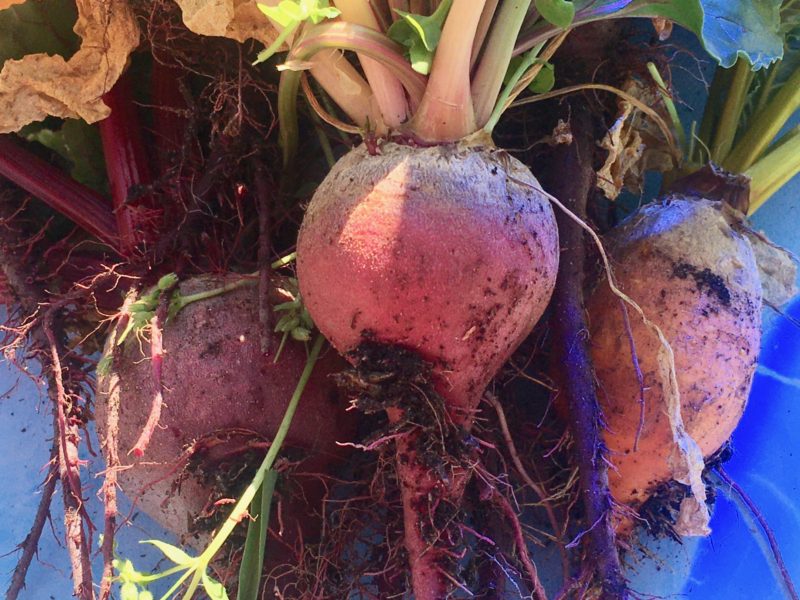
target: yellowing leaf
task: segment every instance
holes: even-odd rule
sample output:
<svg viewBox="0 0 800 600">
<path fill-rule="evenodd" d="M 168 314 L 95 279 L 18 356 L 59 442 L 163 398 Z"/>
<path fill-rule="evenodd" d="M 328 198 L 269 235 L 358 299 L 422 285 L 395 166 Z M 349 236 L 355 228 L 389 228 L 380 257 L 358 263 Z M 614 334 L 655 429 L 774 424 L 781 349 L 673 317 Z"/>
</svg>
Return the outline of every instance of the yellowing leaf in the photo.
<svg viewBox="0 0 800 600">
<path fill-rule="evenodd" d="M 95 122 L 108 116 L 109 110 L 100 97 L 110 89 L 122 73 L 130 53 L 138 44 L 139 34 L 132 11 L 125 0 L 77 0 L 78 19 L 73 31 L 83 40 L 80 48 L 70 59 L 42 54 L 30 54 L 19 60 L 6 60 L 0 73 L 0 133 L 16 131 L 28 123 L 41 120 L 50 115 L 66 118 L 81 118 L 88 122 Z"/>
<path fill-rule="evenodd" d="M 278 4 L 278 0 L 262 0 L 258 3 L 254 0 L 175 0 L 182 11 L 182 17 L 185 24 L 191 31 L 200 35 L 224 37 L 243 42 L 249 39 L 255 39 L 268 47 L 277 37 L 278 33 L 259 8 L 259 4 L 274 6 Z"/>
<path fill-rule="evenodd" d="M 21 4 L 25 2 L 27 0 L 0 0 L 0 10 L 3 10 L 17 4 Z"/>
</svg>

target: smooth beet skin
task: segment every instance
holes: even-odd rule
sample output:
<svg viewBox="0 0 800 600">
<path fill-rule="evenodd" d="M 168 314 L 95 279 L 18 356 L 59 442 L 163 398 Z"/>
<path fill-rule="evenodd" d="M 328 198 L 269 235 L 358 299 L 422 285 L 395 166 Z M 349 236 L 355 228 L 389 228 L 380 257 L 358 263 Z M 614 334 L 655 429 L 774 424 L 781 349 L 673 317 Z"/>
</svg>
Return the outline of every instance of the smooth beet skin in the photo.
<svg viewBox="0 0 800 600">
<path fill-rule="evenodd" d="M 368 339 L 409 348 L 434 364 L 437 385 L 456 423 L 467 424 L 487 384 L 541 316 L 553 290 L 558 262 L 558 237 L 553 211 L 535 178 L 524 165 L 501 150 L 459 144 L 419 148 L 387 143 L 373 156 L 363 144 L 341 159 L 318 189 L 307 210 L 298 241 L 298 277 L 303 298 L 317 326 L 340 352 L 347 352 Z"/>
<path fill-rule="evenodd" d="M 625 220 L 606 240 L 614 262 L 617 283 L 662 330 L 673 350 L 684 425 L 706 458 L 713 454 L 729 439 L 744 411 L 757 362 L 761 332 L 762 289 L 754 256 L 749 239 L 737 230 L 737 215 L 721 203 L 697 198 L 674 197 L 645 206 Z M 615 467 L 609 474 L 610 491 L 618 502 L 638 508 L 662 482 L 670 480 L 673 475 L 669 460 L 674 447 L 658 358 L 661 345 L 656 337 L 631 310 L 630 329 L 643 379 L 644 407 L 641 403 L 642 390 L 634 368 L 629 338 L 619 300 L 604 282 L 593 292 L 586 306 L 590 319 L 592 353 L 606 424 L 605 440 Z"/>
</svg>

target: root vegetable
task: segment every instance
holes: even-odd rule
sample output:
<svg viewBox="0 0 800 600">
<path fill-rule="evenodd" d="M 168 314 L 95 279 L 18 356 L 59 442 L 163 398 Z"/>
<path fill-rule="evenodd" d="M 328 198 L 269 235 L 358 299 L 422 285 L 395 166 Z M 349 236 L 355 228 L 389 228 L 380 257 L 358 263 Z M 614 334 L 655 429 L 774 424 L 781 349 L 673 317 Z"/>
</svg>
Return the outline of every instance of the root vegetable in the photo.
<svg viewBox="0 0 800 600">
<path fill-rule="evenodd" d="M 410 349 L 433 365 L 433 381 L 453 424 L 468 430 L 485 387 L 540 317 L 552 293 L 558 264 L 557 230 L 552 209 L 528 169 L 502 151 L 460 143 L 422 148 L 386 143 L 376 153 L 361 145 L 340 160 L 319 187 L 308 208 L 298 239 L 298 276 L 302 296 L 315 323 L 336 348 L 346 354 L 368 341 Z M 415 595 L 419 599 L 444 597 L 446 585 L 440 572 L 442 555 L 423 534 L 432 496 L 457 504 L 465 478 L 457 475 L 446 481 L 424 464 L 414 429 L 397 441 L 397 468 L 403 494 L 406 548 L 409 554 Z M 401 422 L 403 409 L 390 411 L 390 419 Z"/>
<path fill-rule="evenodd" d="M 622 223 L 608 240 L 619 287 L 640 305 L 646 315 L 662 329 L 674 352 L 683 424 L 706 458 L 715 452 L 728 440 L 744 411 L 759 351 L 762 296 L 759 275 L 749 240 L 736 230 L 737 215 L 720 202 L 693 198 L 672 197 L 661 203 L 645 206 Z M 600 388 L 599 396 L 606 418 L 605 441 L 615 468 L 609 472 L 610 489 L 618 502 L 634 507 L 642 505 L 658 484 L 674 478 L 669 460 L 674 448 L 670 420 L 666 410 L 659 357 L 660 342 L 635 314 L 630 315 L 630 338 L 620 301 L 604 283 L 597 288 L 587 304 L 591 325 L 592 355 Z M 631 336 L 642 377 L 640 382 L 631 356 Z"/>
<path fill-rule="evenodd" d="M 123 465 L 117 477 L 121 486 L 138 507 L 188 543 L 198 546 L 204 541 L 193 522 L 216 498 L 210 481 L 223 480 L 236 486 L 236 479 L 229 471 L 268 445 L 279 424 L 305 364 L 306 353 L 301 343 L 287 342 L 277 363 L 260 352 L 257 287 L 253 285 L 190 304 L 167 323 L 163 333 L 164 356 L 162 377 L 164 398 L 160 421 L 142 458 L 129 453 L 148 420 L 153 396 L 153 380 L 147 344 L 140 344 L 131 334 L 109 372 L 98 380 L 97 425 L 104 438 L 108 423 L 108 405 L 113 398 L 119 401 L 119 451 Z M 345 455 L 335 442 L 353 439 L 354 424 L 329 376 L 345 364 L 332 351 L 318 362 L 294 419 L 285 446 L 307 456 L 301 468 L 309 473 L 324 472 Z M 293 503 L 292 517 L 302 524 L 304 532 L 314 535 L 309 516 L 322 497 L 323 487 L 311 478 L 302 484 L 304 499 Z M 180 292 L 185 295 L 220 287 L 226 280 L 204 276 L 180 283 Z M 290 537 L 297 529 L 295 522 L 285 522 Z"/>
</svg>

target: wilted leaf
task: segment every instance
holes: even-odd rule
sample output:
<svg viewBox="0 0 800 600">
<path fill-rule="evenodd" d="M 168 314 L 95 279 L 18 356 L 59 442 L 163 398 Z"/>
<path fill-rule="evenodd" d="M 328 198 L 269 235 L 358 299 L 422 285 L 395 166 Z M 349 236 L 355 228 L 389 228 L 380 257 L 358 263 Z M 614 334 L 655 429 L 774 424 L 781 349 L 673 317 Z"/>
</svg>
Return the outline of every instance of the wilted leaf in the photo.
<svg viewBox="0 0 800 600">
<path fill-rule="evenodd" d="M 796 284 L 797 276 L 797 266 L 791 254 L 786 250 L 772 242 L 761 233 L 745 230 L 754 252 L 762 287 L 764 302 L 776 308 L 781 306 L 796 296 L 798 292 Z"/>
<path fill-rule="evenodd" d="M 616 120 L 600 143 L 601 147 L 609 152 L 604 164 L 597 174 L 597 185 L 609 199 L 614 200 L 624 188 L 639 192 L 642 185 L 645 172 L 653 170 L 664 172 L 672 170 L 676 165 L 667 141 L 652 120 L 623 98 L 618 99 L 618 111 Z M 624 91 L 640 100 L 646 105 L 656 110 L 669 119 L 658 91 L 631 78 L 623 87 Z"/>
<path fill-rule="evenodd" d="M 124 0 L 77 0 L 78 20 L 73 30 L 83 40 L 80 49 L 70 58 L 40 54 L 27 55 L 18 60 L 6 60 L 0 73 L 0 132 L 16 131 L 25 125 L 52 115 L 65 118 L 81 118 L 88 122 L 95 122 L 108 116 L 109 110 L 100 97 L 110 89 L 123 71 L 130 53 L 138 45 L 139 34 L 132 11 Z"/>
<path fill-rule="evenodd" d="M 254 0 L 218 0 L 214 1 L 204 0 L 175 0 L 182 11 L 182 17 L 185 24 L 191 31 L 200 35 L 224 37 L 243 42 L 249 39 L 255 39 L 268 47 L 276 38 L 277 32 L 259 8 L 259 4 L 274 6 L 278 5 L 279 0 L 262 0 L 258 3 Z"/>
</svg>

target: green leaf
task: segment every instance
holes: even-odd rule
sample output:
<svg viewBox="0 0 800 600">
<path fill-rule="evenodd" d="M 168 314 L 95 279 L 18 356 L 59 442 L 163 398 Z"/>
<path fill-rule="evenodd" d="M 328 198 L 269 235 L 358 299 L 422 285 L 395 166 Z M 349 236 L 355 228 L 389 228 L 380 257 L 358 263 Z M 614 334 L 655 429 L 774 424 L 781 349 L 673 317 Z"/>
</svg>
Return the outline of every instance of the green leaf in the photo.
<svg viewBox="0 0 800 600">
<path fill-rule="evenodd" d="M 554 65 L 548 62 L 544 62 L 540 71 L 527 88 L 532 92 L 538 94 L 548 92 L 554 87 L 555 83 Z M 516 56 L 511 59 L 504 78 L 503 82 L 506 86 L 510 82 L 513 75 L 520 66 L 523 60 L 523 56 Z"/>
<path fill-rule="evenodd" d="M 566 28 L 570 26 L 575 18 L 576 8 L 574 4 L 571 0 L 535 0 L 535 7 L 543 18 L 554 25 L 561 28 Z"/>
<path fill-rule="evenodd" d="M 338 9 L 331 7 L 328 0 L 283 0 L 275 7 L 262 4 L 258 4 L 258 8 L 268 17 L 284 29 L 294 26 L 309 19 L 315 25 L 327 19 L 336 18 L 340 13 Z"/>
<path fill-rule="evenodd" d="M 296 326 L 291 331 L 291 335 L 294 340 L 302 342 L 308 342 L 311 338 L 311 332 L 307 329 L 301 326 Z"/>
<path fill-rule="evenodd" d="M 29 141 L 35 141 L 54 151 L 68 162 L 72 178 L 102 193 L 107 192 L 107 178 L 105 168 L 105 163 L 98 129 L 79 119 L 65 119 L 59 128 L 46 127 L 42 122 L 26 125 L 18 134 Z"/>
<path fill-rule="evenodd" d="M 576 4 L 577 9 L 575 25 L 613 17 L 660 17 L 668 19 L 695 33 L 701 40 L 709 54 L 724 67 L 732 66 L 740 54 L 746 56 L 755 69 L 763 68 L 782 56 L 783 39 L 781 35 L 780 10 L 781 0 L 579 0 Z"/>
<path fill-rule="evenodd" d="M 532 92 L 538 94 L 545 93 L 553 89 L 555 82 L 554 66 L 550 63 L 545 63 L 534 79 L 528 87 Z"/>
<path fill-rule="evenodd" d="M 154 597 L 152 593 L 146 590 L 143 590 L 139 592 L 138 600 L 154 600 Z"/>
<path fill-rule="evenodd" d="M 139 600 L 139 592 L 138 588 L 135 583 L 130 582 L 126 582 L 121 586 L 120 593 L 120 600 Z"/>
<path fill-rule="evenodd" d="M 159 549 L 168 559 L 177 565 L 190 565 L 195 562 L 195 558 L 191 557 L 181 549 L 160 540 L 150 539 L 152 540 L 144 540 L 140 542 L 152 545 Z"/>
<path fill-rule="evenodd" d="M 80 38 L 71 30 L 77 19 L 75 3 L 69 0 L 46 0 L 39 2 L 29 1 L 0 11 L 0 51 L 0 67 L 7 59 L 19 59 L 28 54 L 38 53 L 57 54 L 68 57 L 76 51 L 80 44 Z"/>
<path fill-rule="evenodd" d="M 440 39 L 443 26 L 453 0 L 444 0 L 430 16 L 414 14 L 397 9 L 394 10 L 402 18 L 391 25 L 386 33 L 390 38 L 406 48 L 407 55 L 414 70 L 424 75 L 429 74 L 435 51 Z"/>
<path fill-rule="evenodd" d="M 158 290 L 162 292 L 167 290 L 174 286 L 178 283 L 178 278 L 177 274 L 173 273 L 168 274 L 163 276 L 158 280 L 157 286 Z"/>
<path fill-rule="evenodd" d="M 248 600 L 258 597 L 266 547 L 271 504 L 278 473 L 270 468 L 266 474 L 262 486 L 257 492 L 252 502 L 249 510 L 253 519 L 249 522 L 239 574 L 239 587 L 237 593 L 237 600 Z"/>
<path fill-rule="evenodd" d="M 783 55 L 783 37 L 781 33 L 780 6 L 782 0 L 702 0 L 704 15 L 702 37 L 705 48 L 723 67 L 732 67 L 739 55 L 745 55 L 756 70 L 768 66 Z"/>
<path fill-rule="evenodd" d="M 202 581 L 206 594 L 209 596 L 210 600 L 230 600 L 223 585 L 210 576 L 204 571 L 202 575 Z M 253 598 L 257 598 L 257 596 L 253 596 Z"/>
</svg>

